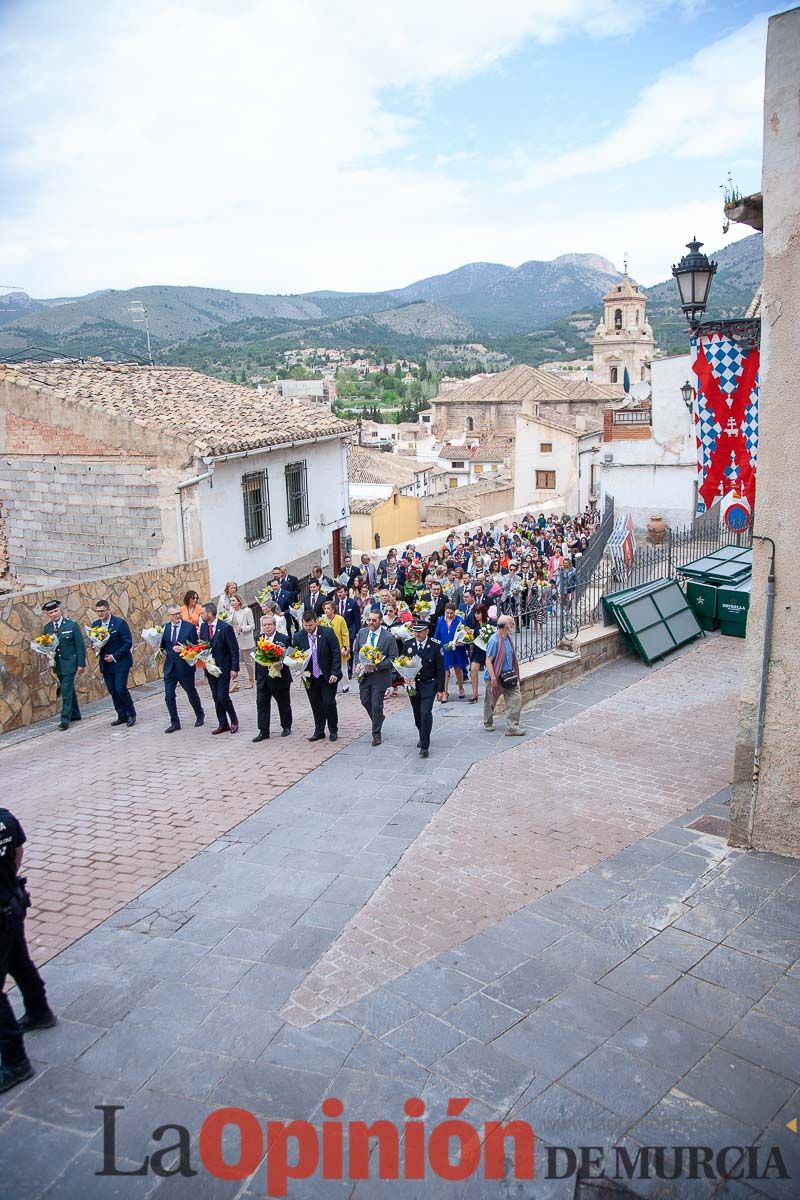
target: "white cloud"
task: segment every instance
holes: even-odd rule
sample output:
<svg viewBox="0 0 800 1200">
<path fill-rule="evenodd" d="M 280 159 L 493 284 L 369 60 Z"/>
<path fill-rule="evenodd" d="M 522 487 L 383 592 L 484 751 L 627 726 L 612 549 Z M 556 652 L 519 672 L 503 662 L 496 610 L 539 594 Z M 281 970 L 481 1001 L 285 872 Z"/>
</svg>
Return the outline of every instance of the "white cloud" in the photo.
<svg viewBox="0 0 800 1200">
<path fill-rule="evenodd" d="M 547 161 L 527 162 L 523 176 L 513 185 L 516 190 L 540 189 L 568 179 L 617 170 L 666 155 L 681 159 L 716 157 L 728 146 L 733 156 L 742 147 L 758 146 L 761 138 L 765 51 L 767 18 L 762 13 L 740 29 L 698 51 L 689 62 L 666 71 L 641 93 L 620 126 L 605 138 Z"/>
<path fill-rule="evenodd" d="M 484 72 L 530 39 L 547 44 L 579 34 L 602 38 L 631 33 L 663 8 L 685 8 L 688 0 L 645 0 L 634 6 L 611 0 L 428 0 L 404 0 L 402 7 L 365 0 L 229 0 L 117 0 L 112 4 L 19 0 L 6 9 L 0 37 L 0 74 L 4 82 L 4 128 L 0 178 L 6 200 L 0 223 L 0 262 L 34 294 L 51 295 L 149 283 L 195 283 L 257 291 L 297 291 L 326 286 L 354 289 L 388 287 L 477 258 L 522 259 L 575 248 L 575 230 L 567 240 L 523 216 L 503 213 L 458 176 L 455 145 L 431 169 L 408 163 L 418 121 L 424 120 L 424 104 L 413 118 L 391 110 L 386 88 L 428 90 Z M 580 234 L 586 248 L 608 253 L 607 236 L 593 241 L 584 223 Z M 569 206 L 552 216 L 557 231 Z"/>
</svg>

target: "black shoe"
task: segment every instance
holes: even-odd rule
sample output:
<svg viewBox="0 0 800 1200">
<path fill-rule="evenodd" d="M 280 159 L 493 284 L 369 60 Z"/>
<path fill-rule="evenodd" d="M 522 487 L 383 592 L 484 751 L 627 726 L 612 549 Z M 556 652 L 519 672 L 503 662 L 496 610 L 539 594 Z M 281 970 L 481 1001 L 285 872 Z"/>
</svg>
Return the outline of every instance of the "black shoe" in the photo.
<svg viewBox="0 0 800 1200">
<path fill-rule="evenodd" d="M 329 734 L 329 740 L 330 742 L 334 742 L 338 740 L 338 732 L 334 732 Z"/>
<path fill-rule="evenodd" d="M 195 723 L 195 727 L 203 727 L 205 719 L 204 714 L 196 719 Z"/>
<path fill-rule="evenodd" d="M 25 1058 L 22 1063 L 15 1067 L 4 1066 L 0 1066 L 0 1093 L 7 1091 L 19 1084 L 31 1078 L 35 1074 L 34 1069 L 29 1060 Z"/>
<path fill-rule="evenodd" d="M 382 739 L 380 734 L 372 736 L 372 746 L 375 747 L 382 745 Z"/>
<path fill-rule="evenodd" d="M 116 727 L 124 725 L 128 723 L 128 718 L 124 717 L 119 717 L 113 722 L 111 722 L 111 727 Z"/>
<path fill-rule="evenodd" d="M 68 730 L 69 728 L 69 723 L 67 722 L 60 722 L 59 726 L 57 727 L 61 730 Z"/>
<path fill-rule="evenodd" d="M 126 721 L 128 727 L 133 727 L 136 723 L 137 719 L 135 715 L 132 715 L 127 718 L 127 723 Z"/>
<path fill-rule="evenodd" d="M 290 736 L 291 732 L 291 728 L 284 728 L 281 733 L 280 737 L 286 737 Z"/>
<path fill-rule="evenodd" d="M 419 749 L 421 749 L 421 741 L 418 741 L 416 744 L 416 748 Z"/>
<path fill-rule="evenodd" d="M 54 1027 L 57 1023 L 57 1018 L 55 1014 L 50 1011 L 45 1015 L 38 1018 L 31 1017 L 26 1012 L 18 1022 L 18 1028 L 21 1033 L 26 1034 L 36 1031 L 49 1029 Z"/>
<path fill-rule="evenodd" d="M 253 743 L 257 743 L 270 738 L 270 734 L 260 731 L 252 740 Z"/>
<path fill-rule="evenodd" d="M 306 740 L 310 742 L 315 742 L 321 740 L 325 740 L 325 734 L 323 733 L 316 732 Z"/>
<path fill-rule="evenodd" d="M 170 734 L 180 730 L 181 728 L 180 724 L 172 724 L 163 731 L 167 734 Z"/>
<path fill-rule="evenodd" d="M 428 750 L 423 748 L 424 749 L 420 749 L 419 757 L 422 758 L 428 758 L 429 756 L 429 752 Z"/>
</svg>

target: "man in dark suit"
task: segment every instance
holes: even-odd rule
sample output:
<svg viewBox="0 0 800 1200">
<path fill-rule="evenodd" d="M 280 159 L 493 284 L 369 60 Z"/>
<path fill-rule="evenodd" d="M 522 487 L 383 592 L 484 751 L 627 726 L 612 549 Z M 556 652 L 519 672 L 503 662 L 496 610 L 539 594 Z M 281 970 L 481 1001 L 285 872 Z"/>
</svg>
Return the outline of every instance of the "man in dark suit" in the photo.
<svg viewBox="0 0 800 1200">
<path fill-rule="evenodd" d="M 290 698 L 291 672 L 284 664 L 278 677 L 271 676 L 269 668 L 255 661 L 256 698 L 258 733 L 251 741 L 257 743 L 270 738 L 271 703 L 274 698 L 277 708 L 283 737 L 290 736 L 293 718 Z M 290 639 L 277 631 L 274 613 L 266 613 L 261 617 L 260 636 L 273 643 L 288 649 L 290 645 Z"/>
<path fill-rule="evenodd" d="M 353 656 L 357 668 L 359 663 L 359 651 L 366 646 L 370 646 L 378 650 L 383 656 L 383 660 L 376 668 L 359 671 L 359 690 L 361 704 L 370 716 L 372 731 L 372 746 L 380 746 L 382 739 L 382 726 L 384 722 L 384 699 L 387 688 L 391 685 L 392 673 L 392 659 L 397 656 L 397 641 L 382 622 L 382 614 L 378 609 L 372 609 L 368 616 L 367 625 L 359 630 L 353 649 Z"/>
<path fill-rule="evenodd" d="M 133 664 L 132 651 L 132 638 L 129 624 L 120 616 L 112 615 L 109 600 L 101 599 L 95 603 L 96 619 L 93 623 L 93 628 L 104 626 L 108 629 L 109 637 L 99 651 L 99 663 L 104 682 L 111 696 L 117 716 L 112 726 L 126 725 L 131 728 L 136 722 L 136 711 L 128 686 L 128 676 Z"/>
<path fill-rule="evenodd" d="M 170 620 L 164 630 L 160 648 L 165 654 L 163 673 L 165 700 L 171 722 L 164 732 L 170 734 L 180 730 L 181 726 L 176 699 L 176 692 L 178 685 L 184 690 L 195 715 L 195 727 L 202 727 L 205 715 L 196 685 L 196 668 L 183 660 L 179 653 L 180 646 L 198 644 L 197 628 L 191 623 L 181 619 L 180 608 L 173 604 L 168 610 Z"/>
<path fill-rule="evenodd" d="M 430 586 L 430 596 L 432 607 L 430 614 L 428 618 L 429 636 L 432 637 L 436 627 L 439 617 L 444 615 L 446 603 L 446 598 L 442 590 L 440 583 L 433 581 Z"/>
<path fill-rule="evenodd" d="M 315 730 L 309 741 L 324 740 L 326 723 L 330 742 L 338 739 L 338 712 L 336 702 L 336 690 L 342 675 L 340 646 L 333 629 L 317 625 L 317 614 L 312 610 L 307 608 L 302 617 L 303 629 L 294 634 L 293 645 L 305 651 L 311 649 L 311 659 L 306 670 L 309 676 L 308 697 L 314 718 Z"/>
<path fill-rule="evenodd" d="M 440 643 L 429 636 L 427 620 L 416 620 L 413 627 L 415 636 L 404 646 L 404 655 L 420 657 L 422 665 L 414 682 L 415 692 L 410 698 L 415 724 L 419 733 L 418 747 L 422 758 L 428 758 L 433 721 L 433 708 L 434 698 L 444 698 L 445 674 L 442 653 Z"/>
<path fill-rule="evenodd" d="M 309 580 L 308 591 L 303 598 L 304 606 L 304 610 L 313 610 L 318 618 L 323 615 L 323 608 L 325 597 L 322 592 L 318 580 L 313 578 Z"/>
<path fill-rule="evenodd" d="M 347 626 L 351 646 L 353 646 L 358 633 L 361 627 L 361 611 L 357 602 L 347 596 L 347 588 L 343 585 L 338 585 L 334 601 L 336 613 L 342 616 Z M 352 679 L 353 671 L 353 654 L 351 653 L 348 658 L 347 668 L 348 672 L 348 679 Z"/>
<path fill-rule="evenodd" d="M 210 643 L 211 651 L 215 662 L 220 671 L 219 676 L 214 676 L 211 672 L 207 672 L 208 680 L 215 706 L 218 722 L 217 728 L 212 730 L 212 734 L 220 734 L 226 732 L 237 733 L 239 729 L 238 717 L 230 697 L 230 684 L 239 674 L 239 654 L 238 643 L 232 627 L 227 621 L 218 621 L 217 616 L 217 605 L 211 601 L 204 606 L 205 620 L 200 624 L 199 641 Z"/>
<path fill-rule="evenodd" d="M 76 675 L 84 674 L 86 661 L 86 651 L 82 632 L 77 623 L 63 615 L 60 599 L 45 602 L 43 609 L 50 619 L 44 627 L 44 633 L 56 636 L 58 644 L 54 665 L 60 688 L 62 702 L 59 729 L 64 730 L 68 729 L 71 721 L 81 721 L 81 716 L 75 689 Z"/>
<path fill-rule="evenodd" d="M 299 592 L 299 582 L 296 576 L 289 574 L 285 566 L 282 566 L 273 571 L 273 578 L 277 578 L 279 584 L 281 588 L 291 593 L 295 599 Z"/>
<path fill-rule="evenodd" d="M 342 574 L 347 575 L 347 580 L 346 587 L 350 589 L 358 578 L 361 572 L 358 566 L 353 565 L 352 556 L 348 554 L 344 556 L 343 563 Z"/>
<path fill-rule="evenodd" d="M 537 552 L 540 556 L 549 558 L 552 554 L 553 550 L 550 540 L 541 533 L 534 541 L 534 546 Z"/>
</svg>

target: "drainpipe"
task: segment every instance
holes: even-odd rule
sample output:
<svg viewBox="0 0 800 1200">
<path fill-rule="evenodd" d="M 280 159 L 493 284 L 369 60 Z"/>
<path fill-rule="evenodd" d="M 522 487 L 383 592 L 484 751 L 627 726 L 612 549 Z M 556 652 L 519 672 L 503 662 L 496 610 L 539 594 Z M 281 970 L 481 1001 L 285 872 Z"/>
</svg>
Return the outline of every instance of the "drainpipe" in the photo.
<svg viewBox="0 0 800 1200">
<path fill-rule="evenodd" d="M 176 502 L 176 513 L 179 559 L 181 563 L 186 561 L 186 552 L 185 535 L 181 491 L 213 477 L 213 463 L 212 469 L 208 471 L 177 483 L 175 488 Z"/>
<path fill-rule="evenodd" d="M 760 777 L 761 755 L 764 727 L 770 652 L 775 590 L 775 559 L 776 551 L 774 541 L 769 537 L 753 535 L 754 540 L 768 542 L 771 547 L 771 560 L 767 583 L 765 618 L 761 665 L 761 672 L 753 766 L 752 790 L 750 810 L 748 820 L 747 845 L 752 846 L 752 834 L 754 826 Z"/>
</svg>

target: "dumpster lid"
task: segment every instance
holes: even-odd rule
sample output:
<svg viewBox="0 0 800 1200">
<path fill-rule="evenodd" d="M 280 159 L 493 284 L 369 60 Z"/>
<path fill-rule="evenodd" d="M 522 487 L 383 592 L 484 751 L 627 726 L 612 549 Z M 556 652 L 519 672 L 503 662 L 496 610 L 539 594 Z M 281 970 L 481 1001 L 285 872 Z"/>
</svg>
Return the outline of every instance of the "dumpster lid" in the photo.
<svg viewBox="0 0 800 1200">
<path fill-rule="evenodd" d="M 662 579 L 605 599 L 613 602 L 607 605 L 611 615 L 630 640 L 644 661 L 649 664 L 701 635 L 702 630 L 679 584 L 673 579 Z"/>
</svg>

